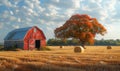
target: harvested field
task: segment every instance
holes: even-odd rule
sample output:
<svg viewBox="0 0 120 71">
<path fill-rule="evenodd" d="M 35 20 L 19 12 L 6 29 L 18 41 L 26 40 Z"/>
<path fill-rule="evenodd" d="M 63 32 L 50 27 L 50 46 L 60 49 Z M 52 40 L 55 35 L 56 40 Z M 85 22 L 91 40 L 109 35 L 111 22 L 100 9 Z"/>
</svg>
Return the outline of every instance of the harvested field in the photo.
<svg viewBox="0 0 120 71">
<path fill-rule="evenodd" d="M 112 46 L 112 49 L 107 51 L 106 46 L 86 46 L 84 53 L 74 53 L 74 46 L 66 46 L 62 49 L 61 50 L 60 46 L 47 46 L 52 50 L 50 51 L 17 51 L 0 51 L 0 71 L 119 71 L 120 69 L 120 46 Z"/>
</svg>

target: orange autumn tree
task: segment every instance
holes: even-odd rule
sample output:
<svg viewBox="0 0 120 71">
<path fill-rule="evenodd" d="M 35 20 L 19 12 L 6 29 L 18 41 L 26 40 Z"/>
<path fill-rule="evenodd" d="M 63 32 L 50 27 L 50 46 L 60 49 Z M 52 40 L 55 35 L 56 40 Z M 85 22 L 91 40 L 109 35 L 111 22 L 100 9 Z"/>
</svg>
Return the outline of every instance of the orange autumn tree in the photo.
<svg viewBox="0 0 120 71">
<path fill-rule="evenodd" d="M 106 31 L 105 27 L 98 22 L 96 18 L 92 18 L 89 16 L 85 14 L 80 14 L 82 15 L 78 14 L 73 15 L 69 20 L 67 20 L 63 26 L 59 27 L 54 30 L 55 36 L 55 37 L 63 39 L 70 38 L 72 38 L 79 39 L 79 40 L 83 47 L 84 47 L 85 44 L 94 44 L 94 39 L 96 34 L 100 34 L 103 35 L 107 32 Z"/>
</svg>

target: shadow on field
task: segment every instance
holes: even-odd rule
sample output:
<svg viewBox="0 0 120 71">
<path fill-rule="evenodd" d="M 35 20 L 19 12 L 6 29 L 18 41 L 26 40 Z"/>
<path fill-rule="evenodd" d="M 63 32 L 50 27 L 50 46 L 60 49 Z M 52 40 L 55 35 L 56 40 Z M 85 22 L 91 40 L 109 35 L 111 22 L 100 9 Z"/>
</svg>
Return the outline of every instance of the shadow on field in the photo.
<svg viewBox="0 0 120 71">
<path fill-rule="evenodd" d="M 76 67 L 72 66 L 74 67 L 69 66 L 71 67 L 63 66 L 58 66 L 46 64 L 44 65 L 45 64 L 41 65 L 37 65 L 37 66 L 30 64 L 23 64 L 21 65 L 17 68 L 13 70 L 16 71 L 119 71 L 120 69 L 120 65 L 106 65 L 108 66 L 102 65 L 83 65 Z"/>
<path fill-rule="evenodd" d="M 120 65 L 119 64 L 117 65 L 72 65 L 68 64 L 70 65 L 66 64 L 57 65 L 51 64 L 39 64 L 39 65 L 27 63 L 28 64 L 21 64 L 23 63 L 18 64 L 14 64 L 14 66 L 12 63 L 8 63 L 4 65 L 1 65 L 0 67 L 0 71 L 119 71 L 120 69 Z"/>
</svg>

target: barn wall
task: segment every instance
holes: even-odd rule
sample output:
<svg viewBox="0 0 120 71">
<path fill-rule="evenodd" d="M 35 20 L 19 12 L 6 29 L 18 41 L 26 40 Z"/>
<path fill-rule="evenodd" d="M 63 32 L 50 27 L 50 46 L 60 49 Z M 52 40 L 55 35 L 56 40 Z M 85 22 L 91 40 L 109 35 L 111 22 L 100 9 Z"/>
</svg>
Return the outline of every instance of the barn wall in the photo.
<svg viewBox="0 0 120 71">
<path fill-rule="evenodd" d="M 41 41 L 40 45 L 42 46 L 40 47 L 46 46 L 46 39 L 42 31 L 37 28 L 38 27 L 34 27 L 29 30 L 24 38 L 24 49 L 26 50 L 30 49 L 34 49 L 35 47 L 35 40 L 40 40 Z"/>
<path fill-rule="evenodd" d="M 5 49 L 9 49 L 13 47 L 19 48 L 23 49 L 23 44 L 24 46 L 23 41 L 19 41 L 9 40 L 5 40 L 4 43 L 4 47 Z"/>
<path fill-rule="evenodd" d="M 41 40 L 41 47 L 47 46 L 46 45 L 46 40 L 44 39 L 45 40 Z"/>
<path fill-rule="evenodd" d="M 25 40 L 24 43 L 23 49 L 25 50 L 29 50 L 28 46 L 29 48 L 28 44 L 29 45 Z"/>
</svg>

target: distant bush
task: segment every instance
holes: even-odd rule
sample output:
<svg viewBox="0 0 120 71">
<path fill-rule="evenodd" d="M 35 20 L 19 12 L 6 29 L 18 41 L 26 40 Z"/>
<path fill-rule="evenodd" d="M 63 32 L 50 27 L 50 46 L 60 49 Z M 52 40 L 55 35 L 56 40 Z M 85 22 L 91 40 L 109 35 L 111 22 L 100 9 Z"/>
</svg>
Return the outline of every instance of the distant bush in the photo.
<svg viewBox="0 0 120 71">
<path fill-rule="evenodd" d="M 3 45 L 0 45 L 0 48 L 3 48 Z"/>
<path fill-rule="evenodd" d="M 0 45 L 0 51 L 3 51 L 4 49 L 3 45 Z"/>
<path fill-rule="evenodd" d="M 52 38 L 54 39 L 50 39 L 47 41 L 47 45 L 52 46 L 65 46 L 69 45 L 67 46 L 71 45 L 75 46 L 73 45 L 78 45 L 78 46 L 82 44 L 78 41 L 80 40 L 74 39 L 67 39 L 65 43 L 64 41 L 60 39 L 56 39 Z M 99 40 L 95 40 L 94 46 L 95 45 L 103 45 L 107 46 L 105 45 L 116 46 L 120 46 L 120 39 L 115 39 L 117 40 L 111 39 L 107 40 L 103 39 Z"/>
</svg>

